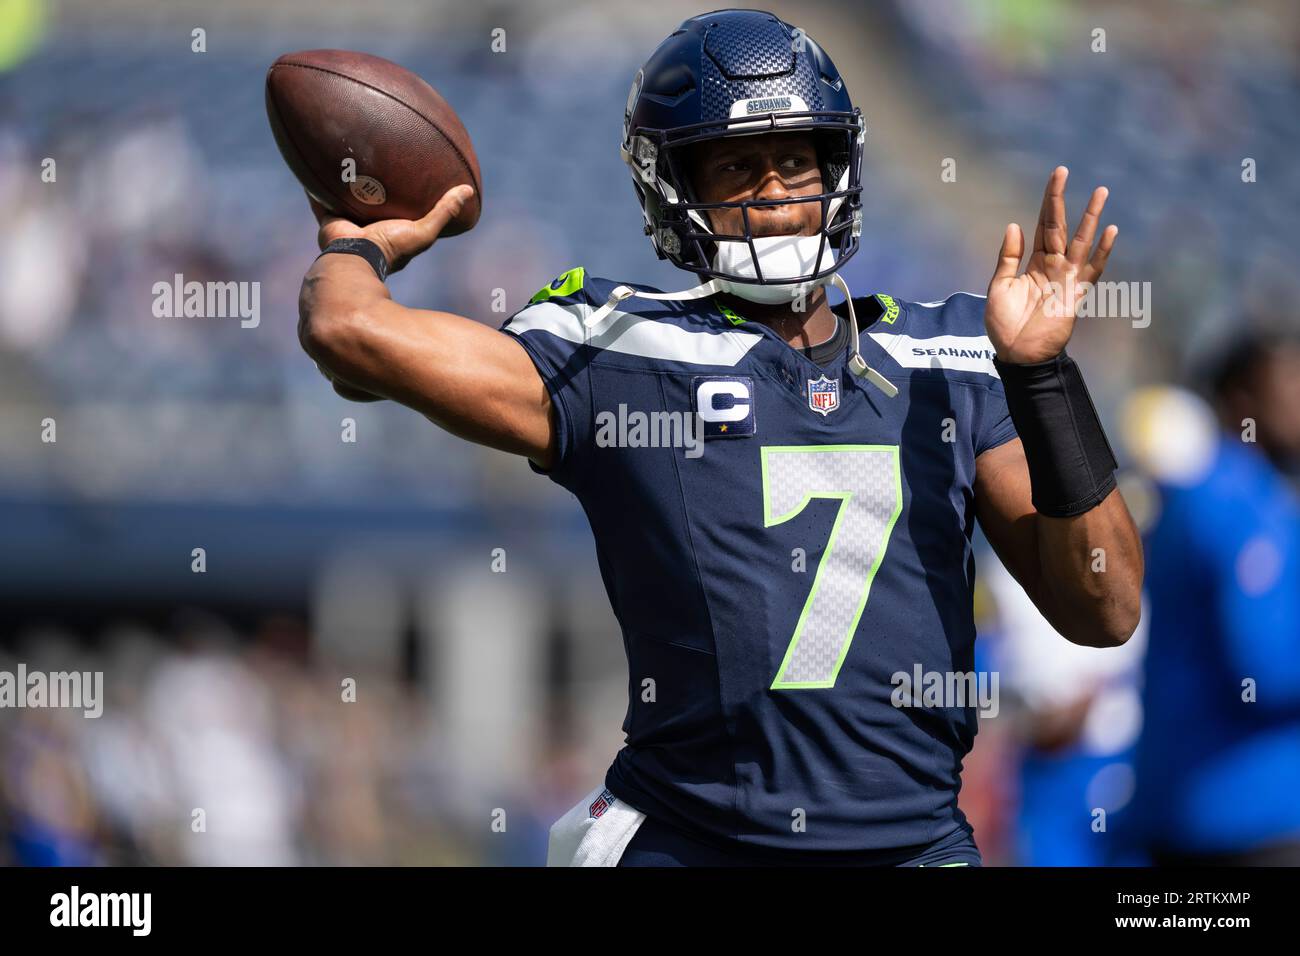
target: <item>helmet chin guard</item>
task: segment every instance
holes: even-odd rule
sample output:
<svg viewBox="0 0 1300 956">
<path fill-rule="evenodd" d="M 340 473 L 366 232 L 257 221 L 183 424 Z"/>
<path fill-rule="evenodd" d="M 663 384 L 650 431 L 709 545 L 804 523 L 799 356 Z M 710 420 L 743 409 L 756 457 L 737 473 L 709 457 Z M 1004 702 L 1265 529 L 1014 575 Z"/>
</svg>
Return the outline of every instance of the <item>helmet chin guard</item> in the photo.
<svg viewBox="0 0 1300 956">
<path fill-rule="evenodd" d="M 717 283 L 720 290 L 750 301 L 763 304 L 776 304 L 806 297 L 829 281 L 835 268 L 834 255 L 821 236 L 773 236 L 755 238 L 748 242 L 736 241 L 719 241 L 714 258 L 717 275 L 740 275 L 744 281 L 718 278 Z M 818 278 L 799 281 L 797 276 L 812 275 Z"/>
</svg>

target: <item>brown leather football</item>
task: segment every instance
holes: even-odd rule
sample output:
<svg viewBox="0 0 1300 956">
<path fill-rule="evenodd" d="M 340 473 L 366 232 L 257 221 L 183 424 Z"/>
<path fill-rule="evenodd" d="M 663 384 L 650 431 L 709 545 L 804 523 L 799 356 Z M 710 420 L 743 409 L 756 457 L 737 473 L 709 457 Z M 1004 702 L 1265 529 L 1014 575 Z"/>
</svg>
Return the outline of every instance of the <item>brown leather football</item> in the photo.
<svg viewBox="0 0 1300 956">
<path fill-rule="evenodd" d="M 360 224 L 391 218 L 418 219 L 428 212 L 448 189 L 468 182 L 476 192 L 442 233 L 446 237 L 470 230 L 480 217 L 482 192 L 480 168 L 467 131 L 452 108 L 431 86 L 409 71 L 385 59 L 363 53 L 339 50 L 313 50 L 283 55 L 271 65 L 266 78 L 266 105 L 272 131 L 282 156 L 308 193 L 331 211 Z"/>
</svg>

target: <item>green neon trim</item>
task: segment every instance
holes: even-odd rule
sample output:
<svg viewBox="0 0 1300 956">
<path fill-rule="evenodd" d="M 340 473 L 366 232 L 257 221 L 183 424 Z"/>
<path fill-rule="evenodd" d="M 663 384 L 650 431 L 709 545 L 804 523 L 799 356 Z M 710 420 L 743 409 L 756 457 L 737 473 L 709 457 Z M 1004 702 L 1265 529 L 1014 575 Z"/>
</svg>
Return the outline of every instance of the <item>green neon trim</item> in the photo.
<svg viewBox="0 0 1300 956">
<path fill-rule="evenodd" d="M 738 325 L 745 324 L 746 320 L 725 305 L 718 302 L 717 306 L 721 314 L 733 325 Z"/>
<path fill-rule="evenodd" d="M 840 499 L 840 506 L 808 596 L 802 609 L 790 642 L 770 689 L 780 690 L 833 688 L 850 647 L 866 605 L 874 578 L 885 557 L 894 526 L 901 513 L 903 504 L 899 447 L 894 445 L 846 445 L 815 446 L 765 446 L 760 449 L 763 496 L 764 526 L 771 527 L 789 520 L 801 512 L 814 497 Z M 807 493 L 796 507 L 781 516 L 771 516 L 768 463 L 771 455 L 794 453 L 814 454 L 836 451 L 888 451 L 892 453 L 895 488 L 894 508 L 884 530 L 884 541 L 867 575 L 862 594 L 831 676 L 827 680 L 782 682 L 781 678 L 793 655 L 818 592 L 824 571 L 835 546 L 845 513 L 845 504 L 853 495 L 853 491 Z"/>
<path fill-rule="evenodd" d="M 575 267 L 558 276 L 553 282 L 540 290 L 529 300 L 529 304 L 534 304 L 545 301 L 553 297 L 561 297 L 573 295 L 582 288 L 585 280 L 585 269 L 581 267 Z"/>
<path fill-rule="evenodd" d="M 890 295 L 878 293 L 874 295 L 880 302 L 885 310 L 881 319 L 884 323 L 892 325 L 897 319 L 899 314 L 900 308 L 896 301 Z"/>
</svg>

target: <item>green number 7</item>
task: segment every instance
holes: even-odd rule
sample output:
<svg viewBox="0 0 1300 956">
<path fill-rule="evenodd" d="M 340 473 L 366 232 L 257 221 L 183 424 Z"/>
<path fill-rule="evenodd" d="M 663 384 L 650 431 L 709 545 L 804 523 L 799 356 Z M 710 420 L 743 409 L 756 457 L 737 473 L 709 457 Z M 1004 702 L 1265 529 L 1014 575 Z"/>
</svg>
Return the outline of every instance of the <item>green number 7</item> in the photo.
<svg viewBox="0 0 1300 956">
<path fill-rule="evenodd" d="M 813 498 L 840 499 L 837 515 L 807 598 L 771 689 L 833 688 L 868 599 L 871 584 L 884 556 L 893 527 L 903 508 L 898 446 L 887 445 L 831 445 L 823 446 L 769 446 L 761 448 L 764 527 L 778 525 L 798 515 Z"/>
</svg>

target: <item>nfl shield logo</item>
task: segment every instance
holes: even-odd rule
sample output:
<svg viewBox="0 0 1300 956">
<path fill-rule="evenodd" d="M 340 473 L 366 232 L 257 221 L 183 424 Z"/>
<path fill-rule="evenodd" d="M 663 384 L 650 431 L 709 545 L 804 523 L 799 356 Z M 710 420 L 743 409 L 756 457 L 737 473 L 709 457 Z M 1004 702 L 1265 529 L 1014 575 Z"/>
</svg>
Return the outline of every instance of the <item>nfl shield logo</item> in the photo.
<svg viewBox="0 0 1300 956">
<path fill-rule="evenodd" d="M 589 818 L 600 818 L 612 804 L 617 802 L 617 798 L 607 789 L 603 789 L 602 792 L 589 807 Z"/>
<path fill-rule="evenodd" d="M 808 380 L 808 403 L 810 408 L 824 417 L 839 406 L 839 381 L 829 379 L 823 374 L 818 380 Z"/>
</svg>

